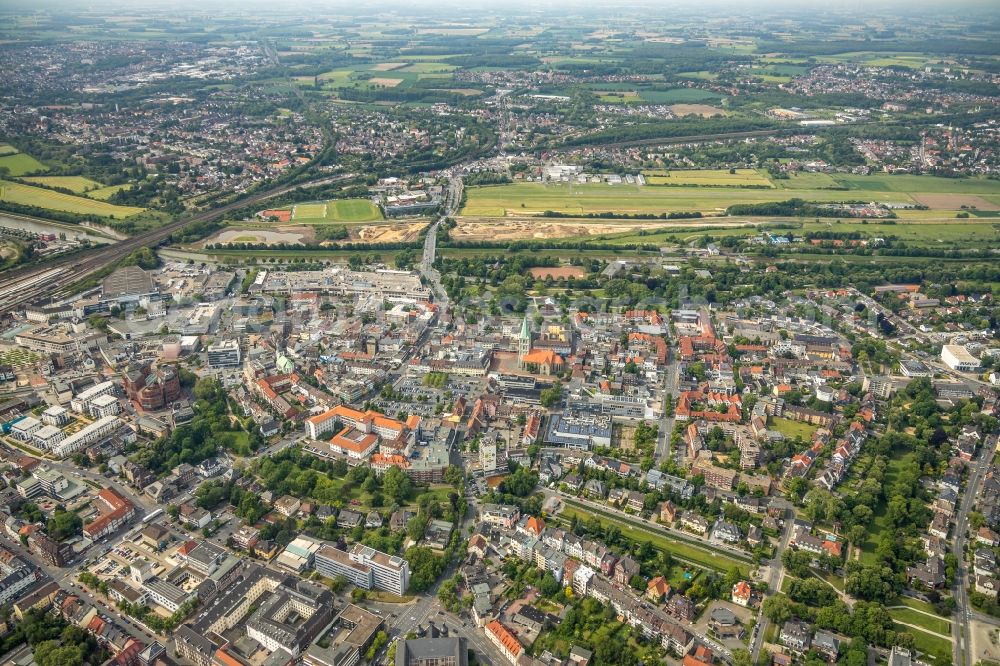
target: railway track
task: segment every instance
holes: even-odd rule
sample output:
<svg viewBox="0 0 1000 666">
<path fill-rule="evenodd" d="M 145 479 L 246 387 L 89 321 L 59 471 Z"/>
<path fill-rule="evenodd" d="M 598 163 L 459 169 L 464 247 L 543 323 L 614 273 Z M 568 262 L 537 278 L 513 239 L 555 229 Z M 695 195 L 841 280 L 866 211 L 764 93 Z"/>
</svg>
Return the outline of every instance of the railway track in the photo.
<svg viewBox="0 0 1000 666">
<path fill-rule="evenodd" d="M 296 189 L 314 187 L 351 179 L 355 174 L 347 174 L 291 185 L 281 186 L 217 208 L 181 218 L 150 231 L 118 242 L 52 261 L 39 266 L 9 271 L 0 274 L 0 316 L 4 316 L 21 306 L 69 287 L 137 249 L 144 247 L 155 247 L 176 232 L 193 223 L 211 221 L 231 211 L 275 197 Z"/>
</svg>

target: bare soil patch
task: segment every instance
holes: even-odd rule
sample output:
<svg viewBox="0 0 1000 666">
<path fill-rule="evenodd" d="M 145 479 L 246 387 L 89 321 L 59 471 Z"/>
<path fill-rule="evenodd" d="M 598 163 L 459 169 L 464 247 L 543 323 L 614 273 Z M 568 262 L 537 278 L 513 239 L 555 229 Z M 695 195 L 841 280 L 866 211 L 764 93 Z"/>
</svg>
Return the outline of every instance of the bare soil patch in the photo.
<svg viewBox="0 0 1000 666">
<path fill-rule="evenodd" d="M 582 267 L 576 266 L 562 266 L 558 267 L 536 267 L 529 269 L 529 273 L 535 278 L 539 278 L 543 279 L 550 275 L 555 281 L 561 278 L 576 278 L 585 276 L 586 272 Z"/>
<path fill-rule="evenodd" d="M 964 207 L 987 211 L 995 211 L 1000 210 L 999 206 L 979 196 L 964 194 L 914 194 L 910 195 L 919 203 L 925 205 L 932 209 L 951 210 L 958 210 Z"/>
<path fill-rule="evenodd" d="M 698 115 L 702 117 L 710 117 L 720 115 L 722 116 L 727 115 L 723 109 L 709 105 L 703 104 L 675 104 L 670 107 L 672 112 L 677 116 L 694 115 Z"/>
<path fill-rule="evenodd" d="M 409 242 L 417 239 L 421 231 L 429 224 L 425 221 L 416 222 L 359 226 L 349 228 L 350 236 L 349 242 L 378 243 Z"/>
<path fill-rule="evenodd" d="M 376 77 L 370 79 L 369 82 L 370 84 L 383 86 L 388 88 L 392 88 L 397 86 L 403 82 L 403 79 L 395 78 L 388 78 Z"/>
<path fill-rule="evenodd" d="M 207 239 L 202 243 L 203 247 L 216 243 L 236 243 L 277 244 L 281 243 L 292 244 L 299 244 L 306 240 L 312 241 L 314 234 L 310 227 L 294 226 L 278 227 L 272 230 L 267 230 L 250 228 L 232 227 L 222 230 Z"/>
<path fill-rule="evenodd" d="M 598 222 L 572 221 L 546 221 L 538 218 L 526 219 L 479 218 L 475 220 L 459 219 L 458 224 L 451 232 L 452 238 L 464 240 L 505 240 L 548 239 L 570 237 L 582 237 L 609 234 L 633 232 L 642 229 L 653 229 L 664 225 L 664 221 L 656 221 L 616 224 Z"/>
</svg>

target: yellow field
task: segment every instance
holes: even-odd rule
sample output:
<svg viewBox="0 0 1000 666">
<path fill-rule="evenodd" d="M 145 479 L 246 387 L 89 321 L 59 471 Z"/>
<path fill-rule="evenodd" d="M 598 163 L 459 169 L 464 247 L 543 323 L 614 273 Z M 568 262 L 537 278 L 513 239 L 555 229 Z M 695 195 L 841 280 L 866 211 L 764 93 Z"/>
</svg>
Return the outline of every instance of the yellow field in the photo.
<svg viewBox="0 0 1000 666">
<path fill-rule="evenodd" d="M 82 197 L 69 195 L 23 184 L 0 180 L 0 200 L 22 205 L 31 206 L 85 215 L 90 215 L 120 219 L 142 212 L 143 208 L 115 205 Z"/>
<path fill-rule="evenodd" d="M 35 177 L 25 177 L 23 180 L 31 183 L 43 185 L 50 187 L 58 187 L 68 189 L 79 194 L 92 190 L 96 190 L 103 187 L 100 183 L 81 176 L 39 176 Z"/>
</svg>

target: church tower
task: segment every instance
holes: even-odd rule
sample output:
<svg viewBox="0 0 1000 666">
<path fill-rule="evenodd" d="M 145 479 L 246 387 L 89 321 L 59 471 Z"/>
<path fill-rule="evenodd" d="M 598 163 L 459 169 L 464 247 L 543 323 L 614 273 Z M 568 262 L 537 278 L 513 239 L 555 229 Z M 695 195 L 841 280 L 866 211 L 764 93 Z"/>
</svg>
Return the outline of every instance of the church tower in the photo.
<svg viewBox="0 0 1000 666">
<path fill-rule="evenodd" d="M 523 319 L 521 330 L 518 339 L 518 365 L 522 370 L 524 367 L 524 358 L 531 352 L 531 335 L 527 315 Z"/>
</svg>

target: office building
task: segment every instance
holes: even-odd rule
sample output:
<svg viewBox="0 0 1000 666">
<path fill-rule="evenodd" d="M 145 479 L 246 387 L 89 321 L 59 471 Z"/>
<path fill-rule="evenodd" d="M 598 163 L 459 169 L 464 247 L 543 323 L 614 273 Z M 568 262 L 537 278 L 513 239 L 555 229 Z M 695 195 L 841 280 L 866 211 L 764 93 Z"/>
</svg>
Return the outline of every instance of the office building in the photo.
<svg viewBox="0 0 1000 666">
<path fill-rule="evenodd" d="M 981 367 L 980 361 L 969 352 L 965 346 L 959 345 L 943 345 L 941 353 L 941 359 L 947 366 L 953 370 L 961 372 L 977 372 Z"/>
<path fill-rule="evenodd" d="M 410 573 L 407 561 L 397 556 L 391 556 L 359 543 L 355 545 L 350 554 L 350 559 L 355 562 L 371 568 L 374 588 L 379 589 L 401 596 L 405 593 L 408 587 Z"/>
<path fill-rule="evenodd" d="M 234 367 L 239 367 L 241 363 L 241 352 L 238 340 L 223 340 L 212 344 L 207 349 L 207 358 L 209 366 L 213 368 Z"/>
</svg>

